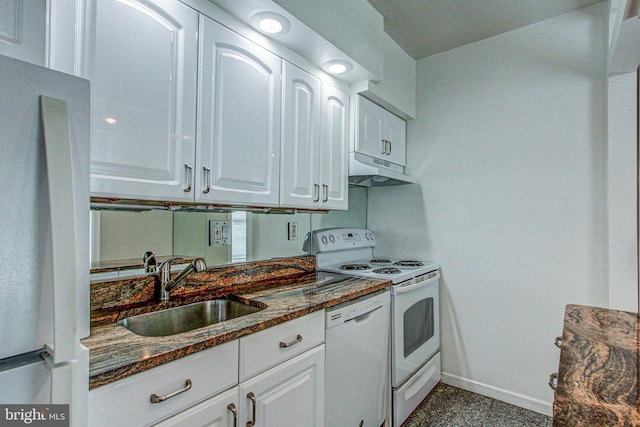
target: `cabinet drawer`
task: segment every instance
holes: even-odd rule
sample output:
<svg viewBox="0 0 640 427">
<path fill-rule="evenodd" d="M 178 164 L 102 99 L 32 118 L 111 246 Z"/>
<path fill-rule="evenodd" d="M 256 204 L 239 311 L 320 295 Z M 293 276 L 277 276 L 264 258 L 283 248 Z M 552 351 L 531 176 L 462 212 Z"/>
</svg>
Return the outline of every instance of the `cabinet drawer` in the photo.
<svg viewBox="0 0 640 427">
<path fill-rule="evenodd" d="M 239 372 L 240 382 L 252 376 L 295 356 L 319 344 L 324 342 L 324 309 L 297 319 L 267 329 L 258 333 L 247 336 L 240 339 L 240 368 Z"/>
<path fill-rule="evenodd" d="M 89 392 L 89 423 L 92 427 L 124 425 L 146 426 L 193 405 L 206 398 L 237 384 L 238 360 L 238 340 L 205 350 L 95 389 Z M 162 402 L 151 403 L 151 395 L 166 396 L 185 388 L 187 380 L 191 380 L 191 388 Z"/>
</svg>

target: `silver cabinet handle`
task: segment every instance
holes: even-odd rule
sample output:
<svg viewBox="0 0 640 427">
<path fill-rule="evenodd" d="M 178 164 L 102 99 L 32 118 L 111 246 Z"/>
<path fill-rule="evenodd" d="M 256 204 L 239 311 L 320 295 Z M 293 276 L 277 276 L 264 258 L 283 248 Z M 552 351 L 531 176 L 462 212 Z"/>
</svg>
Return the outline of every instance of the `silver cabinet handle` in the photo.
<svg viewBox="0 0 640 427">
<path fill-rule="evenodd" d="M 387 141 L 389 145 L 388 146 L 387 155 L 390 155 L 392 150 L 392 143 L 391 141 Z"/>
<path fill-rule="evenodd" d="M 192 383 L 190 379 L 187 379 L 183 388 L 169 394 L 165 396 L 159 396 L 155 394 L 151 394 L 150 399 L 151 403 L 160 403 L 187 391 L 191 389 L 192 387 Z"/>
<path fill-rule="evenodd" d="M 558 373 L 552 373 L 549 377 L 549 386 L 555 391 L 557 388 L 558 377 Z"/>
<path fill-rule="evenodd" d="M 562 338 L 563 337 L 559 336 L 555 338 L 555 343 L 554 343 L 556 347 L 561 348 L 562 344 Z"/>
<path fill-rule="evenodd" d="M 232 413 L 233 417 L 233 427 L 237 427 L 237 414 L 238 416 L 236 405 L 233 403 L 232 403 L 227 406 L 227 409 Z"/>
<path fill-rule="evenodd" d="M 381 154 L 387 154 L 386 149 L 387 151 L 387 140 L 383 139 L 381 140 L 382 144 Z"/>
<path fill-rule="evenodd" d="M 185 164 L 186 180 L 187 186 L 182 190 L 185 192 L 190 192 L 192 187 L 192 182 L 193 168 L 190 164 Z"/>
<path fill-rule="evenodd" d="M 210 192 L 210 184 L 211 170 L 207 167 L 203 166 L 202 168 L 205 176 L 205 181 L 206 185 L 204 189 L 203 188 L 202 193 L 206 193 L 205 194 Z"/>
<path fill-rule="evenodd" d="M 286 343 L 281 341 L 279 344 L 279 348 L 285 348 L 290 347 L 296 344 L 301 342 L 303 338 L 302 337 L 299 333 L 296 337 L 296 339 L 290 342 Z"/>
<path fill-rule="evenodd" d="M 251 392 L 247 394 L 247 398 L 252 401 L 252 419 L 246 423 L 246 427 L 251 427 L 255 425 L 256 423 L 256 398 L 253 392 Z"/>
<path fill-rule="evenodd" d="M 327 202 L 328 200 L 328 185 L 324 184 L 322 185 L 323 189 L 323 202 Z"/>
<path fill-rule="evenodd" d="M 319 184 L 315 183 L 314 184 L 314 202 L 318 202 L 320 198 L 320 188 Z"/>
</svg>

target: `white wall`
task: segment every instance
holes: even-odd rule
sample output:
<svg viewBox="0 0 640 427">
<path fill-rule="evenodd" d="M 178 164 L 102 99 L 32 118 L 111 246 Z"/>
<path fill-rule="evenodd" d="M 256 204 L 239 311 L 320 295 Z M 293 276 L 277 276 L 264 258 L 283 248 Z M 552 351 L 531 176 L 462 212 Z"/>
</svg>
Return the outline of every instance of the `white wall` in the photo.
<svg viewBox="0 0 640 427">
<path fill-rule="evenodd" d="M 638 308 L 637 215 L 637 173 L 636 169 L 637 155 L 637 124 L 638 120 L 637 99 L 637 73 L 629 73 L 608 78 L 608 103 L 608 172 L 607 183 L 609 238 L 609 307 L 614 309 L 637 312 Z"/>
<path fill-rule="evenodd" d="M 419 184 L 369 189 L 368 226 L 376 232 L 379 255 L 431 259 L 441 263 L 441 338 L 443 381 L 550 415 L 553 394 L 547 383 L 549 374 L 557 371 L 559 352 L 552 340 L 561 333 L 565 305 L 570 303 L 607 306 L 606 213 L 606 82 L 607 2 L 417 61 L 417 119 L 408 125 L 408 165 Z"/>
</svg>

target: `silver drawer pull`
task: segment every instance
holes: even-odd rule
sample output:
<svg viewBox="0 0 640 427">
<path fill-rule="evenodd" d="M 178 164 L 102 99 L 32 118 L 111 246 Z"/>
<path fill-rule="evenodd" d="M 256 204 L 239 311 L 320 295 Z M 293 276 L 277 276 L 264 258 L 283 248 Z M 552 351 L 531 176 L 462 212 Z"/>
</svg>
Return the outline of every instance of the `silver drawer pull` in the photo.
<svg viewBox="0 0 640 427">
<path fill-rule="evenodd" d="M 296 344 L 301 342 L 303 338 L 302 337 L 299 333 L 296 337 L 296 339 L 288 343 L 282 342 L 282 340 L 279 344 L 280 349 L 281 348 L 285 348 L 290 347 Z"/>
<path fill-rule="evenodd" d="M 562 338 L 563 337 L 559 336 L 555 338 L 555 346 L 559 348 L 561 348 L 562 344 Z"/>
<path fill-rule="evenodd" d="M 315 183 L 314 184 L 314 202 L 318 202 L 320 198 L 320 188 L 319 184 Z"/>
<path fill-rule="evenodd" d="M 232 413 L 233 417 L 233 427 L 237 427 L 237 417 L 238 415 L 236 405 L 233 403 L 232 403 L 227 406 L 228 411 L 229 411 Z"/>
<path fill-rule="evenodd" d="M 187 379 L 184 388 L 181 389 L 171 393 L 165 396 L 159 396 L 155 394 L 151 394 L 150 399 L 151 403 L 158 403 L 163 402 L 169 399 L 187 391 L 191 389 L 192 385 L 191 379 Z"/>
<path fill-rule="evenodd" d="M 205 178 L 205 187 L 202 191 L 202 193 L 206 194 L 210 192 L 211 186 L 211 171 L 208 167 L 204 166 L 202 167 Z"/>
<path fill-rule="evenodd" d="M 255 426 L 256 422 L 256 398 L 253 392 L 251 392 L 247 394 L 247 398 L 252 401 L 252 420 L 248 421 L 246 424 L 247 427 L 250 427 Z"/>
<path fill-rule="evenodd" d="M 193 171 L 193 167 L 189 164 L 185 164 L 184 167 L 185 167 L 186 181 L 186 187 L 182 190 L 185 192 L 189 192 L 191 191 L 191 187 Z"/>
<path fill-rule="evenodd" d="M 558 377 L 558 373 L 552 373 L 549 377 L 549 386 L 555 391 L 557 388 Z"/>
</svg>

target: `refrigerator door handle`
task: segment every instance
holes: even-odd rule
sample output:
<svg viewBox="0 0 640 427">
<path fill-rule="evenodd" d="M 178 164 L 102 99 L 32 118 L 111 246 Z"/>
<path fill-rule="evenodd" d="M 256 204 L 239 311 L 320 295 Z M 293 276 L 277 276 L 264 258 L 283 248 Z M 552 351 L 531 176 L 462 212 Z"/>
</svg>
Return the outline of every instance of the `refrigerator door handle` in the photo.
<svg viewBox="0 0 640 427">
<path fill-rule="evenodd" d="M 41 95 L 40 100 L 48 179 L 51 220 L 53 275 L 53 342 L 45 345 L 55 364 L 74 358 L 76 351 L 76 277 L 75 242 L 77 237 L 75 233 L 75 216 L 69 123 L 68 107 L 66 101 Z"/>
</svg>

